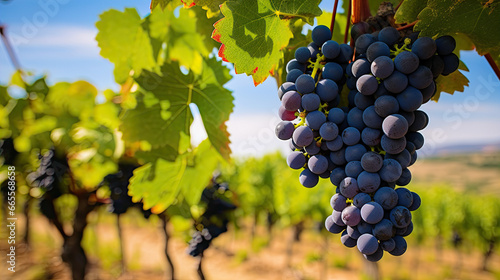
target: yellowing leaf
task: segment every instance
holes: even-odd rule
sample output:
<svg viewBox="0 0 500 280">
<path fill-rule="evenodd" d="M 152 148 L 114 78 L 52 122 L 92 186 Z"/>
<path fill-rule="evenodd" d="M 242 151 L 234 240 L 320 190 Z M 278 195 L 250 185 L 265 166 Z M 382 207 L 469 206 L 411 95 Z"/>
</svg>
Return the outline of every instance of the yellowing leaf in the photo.
<svg viewBox="0 0 500 280">
<path fill-rule="evenodd" d="M 469 80 L 458 70 L 446 76 L 439 76 L 436 80 L 436 88 L 437 86 L 436 94 L 432 98 L 432 100 L 438 102 L 439 99 L 442 92 L 449 93 L 447 94 L 452 94 L 456 91 L 463 92 L 465 87 L 469 85 Z"/>
</svg>

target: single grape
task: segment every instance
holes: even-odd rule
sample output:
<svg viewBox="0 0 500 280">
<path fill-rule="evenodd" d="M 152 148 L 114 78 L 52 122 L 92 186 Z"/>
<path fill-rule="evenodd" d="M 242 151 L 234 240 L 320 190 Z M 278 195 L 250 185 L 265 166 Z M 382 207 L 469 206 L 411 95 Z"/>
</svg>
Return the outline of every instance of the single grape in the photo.
<svg viewBox="0 0 500 280">
<path fill-rule="evenodd" d="M 393 251 L 396 245 L 395 240 L 391 238 L 391 239 L 383 241 L 380 242 L 380 247 L 384 250 L 388 252 Z"/>
<path fill-rule="evenodd" d="M 330 141 L 326 141 L 326 145 L 328 150 L 333 151 L 337 151 L 341 149 L 342 149 L 343 145 L 344 144 L 341 136 L 339 134 L 334 140 Z"/>
<path fill-rule="evenodd" d="M 361 234 L 357 229 L 356 227 L 347 226 L 346 230 L 348 235 L 353 239 L 357 240 Z"/>
<path fill-rule="evenodd" d="M 298 69 L 293 69 L 289 71 L 286 77 L 286 82 L 290 82 L 295 83 L 296 79 L 301 75 L 303 75 L 304 72 Z"/>
<path fill-rule="evenodd" d="M 373 35 L 369 34 L 365 34 L 361 35 L 356 39 L 355 44 L 356 51 L 360 53 L 366 53 L 366 52 L 368 48 L 372 43 L 376 42 L 376 38 Z"/>
<path fill-rule="evenodd" d="M 354 41 L 356 41 L 361 35 L 369 32 L 369 24 L 365 22 L 360 22 L 353 24 L 351 30 L 351 36 Z"/>
<path fill-rule="evenodd" d="M 379 187 L 381 182 L 380 177 L 378 173 L 372 173 L 365 171 L 363 171 L 358 177 L 357 181 L 359 190 L 365 193 L 372 193 L 376 191 Z"/>
<path fill-rule="evenodd" d="M 345 177 L 340 183 L 339 189 L 341 194 L 345 197 L 348 198 L 352 198 L 357 194 L 359 193 L 359 190 L 357 182 L 355 178 L 349 177 Z"/>
<path fill-rule="evenodd" d="M 373 254 L 378 250 L 379 246 L 379 244 L 377 238 L 371 234 L 367 233 L 365 233 L 360 236 L 357 240 L 357 247 L 359 251 L 363 254 L 369 255 Z"/>
<path fill-rule="evenodd" d="M 367 127 L 368 128 L 364 128 L 361 134 L 361 139 L 363 143 L 364 144 L 368 146 L 377 146 L 380 144 L 381 138 L 383 134 L 381 130 Z"/>
<path fill-rule="evenodd" d="M 356 246 L 357 242 L 358 241 L 352 238 L 348 235 L 347 230 L 346 230 L 342 233 L 341 238 L 341 243 L 345 246 L 349 248 L 352 248 Z"/>
<path fill-rule="evenodd" d="M 306 158 L 302 152 L 297 151 L 293 151 L 292 153 L 288 155 L 287 159 L 287 163 L 290 168 L 295 169 L 301 169 L 304 165 L 306 162 Z"/>
<path fill-rule="evenodd" d="M 359 93 L 356 93 L 354 100 L 354 102 L 357 108 L 361 110 L 364 110 L 370 106 L 372 106 L 373 105 L 375 100 L 374 99 L 372 96 L 367 96 L 362 94 L 358 92 Z"/>
<path fill-rule="evenodd" d="M 309 49 L 310 53 L 311 61 L 316 61 L 317 57 L 317 56 L 320 52 L 319 50 L 319 46 L 318 46 L 313 42 L 312 42 L 306 47 Z"/>
<path fill-rule="evenodd" d="M 290 111 L 286 110 L 284 106 L 281 105 L 278 112 L 278 116 L 284 121 L 291 121 L 295 119 L 296 118 L 295 113 L 294 111 Z"/>
<path fill-rule="evenodd" d="M 404 169 L 408 167 L 411 161 L 411 156 L 410 152 L 406 149 L 406 145 L 405 148 L 401 153 L 395 154 L 386 153 L 385 158 L 386 159 L 393 159 L 397 161 L 401 164 L 402 169 Z"/>
<path fill-rule="evenodd" d="M 378 40 L 385 43 L 389 46 L 394 46 L 392 45 L 396 44 L 400 37 L 399 31 L 396 28 L 392 27 L 385 27 L 379 32 L 378 36 Z"/>
<path fill-rule="evenodd" d="M 414 122 L 409 128 L 410 131 L 418 131 L 422 130 L 428 125 L 429 119 L 428 115 L 424 112 L 419 110 L 417 110 L 413 113 L 415 113 L 415 120 Z"/>
<path fill-rule="evenodd" d="M 421 90 L 422 96 L 423 94 L 423 104 L 427 103 L 433 97 L 436 92 L 436 85 L 434 81 L 428 86 L 428 87 Z"/>
<path fill-rule="evenodd" d="M 275 132 L 277 137 L 281 140 L 287 140 L 291 138 L 294 132 L 295 128 L 293 123 L 289 121 L 281 121 L 276 127 Z"/>
<path fill-rule="evenodd" d="M 295 52 L 295 57 L 298 62 L 303 64 L 307 63 L 310 58 L 310 54 L 311 56 L 309 49 L 306 47 L 299 47 Z"/>
<path fill-rule="evenodd" d="M 376 77 L 383 79 L 388 78 L 394 71 L 394 63 L 392 59 L 386 56 L 380 56 L 375 59 L 371 64 L 371 73 Z"/>
<path fill-rule="evenodd" d="M 356 86 L 357 90 L 364 95 L 371 95 L 376 92 L 378 86 L 378 82 L 376 78 L 374 76 L 367 74 L 365 74 L 360 77 L 357 81 Z"/>
<path fill-rule="evenodd" d="M 363 173 L 363 169 L 360 161 L 349 161 L 345 167 L 345 170 L 346 176 L 350 177 L 357 178 L 362 171 Z"/>
<path fill-rule="evenodd" d="M 374 104 L 374 108 L 376 112 L 379 116 L 384 118 L 399 111 L 399 105 L 398 100 L 394 97 L 389 95 L 385 95 L 376 99 Z"/>
<path fill-rule="evenodd" d="M 371 198 L 369 194 L 363 193 L 358 193 L 353 199 L 353 205 L 360 209 L 362 208 L 362 206 L 369 202 L 371 202 Z"/>
<path fill-rule="evenodd" d="M 416 150 L 418 150 L 423 147 L 424 143 L 424 139 L 423 135 L 418 132 L 409 132 L 406 136 L 407 141 L 408 141 L 412 142 L 415 146 Z"/>
<path fill-rule="evenodd" d="M 337 82 L 340 81 L 344 74 L 344 71 L 342 67 L 338 64 L 334 62 L 329 62 L 327 63 L 326 63 L 322 70 L 322 78 L 327 79 L 329 79 Z"/>
<path fill-rule="evenodd" d="M 305 147 L 304 148 L 305 152 L 310 155 L 315 155 L 320 153 L 321 151 L 321 150 L 316 141 L 313 140 L 312 143 Z"/>
<path fill-rule="evenodd" d="M 384 119 L 384 120 L 382 124 L 382 128 L 385 135 L 386 136 L 392 139 L 398 139 L 404 137 L 408 130 L 408 123 L 406 119 L 401 115 L 397 114 L 393 114 L 388 116 Z M 406 147 L 406 142 L 405 145 Z"/>
<path fill-rule="evenodd" d="M 350 110 L 347 116 L 347 122 L 349 125 L 350 126 L 355 128 L 359 130 L 357 131 L 361 131 L 364 129 L 365 125 L 363 121 L 363 111 L 356 107 Z"/>
<path fill-rule="evenodd" d="M 416 110 L 422 105 L 423 99 L 422 93 L 417 89 L 411 86 L 408 86 L 404 91 L 397 95 L 397 99 L 399 103 L 400 108 L 405 111 L 410 112 L 412 112 Z"/>
<path fill-rule="evenodd" d="M 382 248 L 379 247 L 375 253 L 369 255 L 365 254 L 362 255 L 365 257 L 366 261 L 367 260 L 371 262 L 377 262 L 382 259 L 384 253 L 383 252 Z"/>
<path fill-rule="evenodd" d="M 294 91 L 287 91 L 283 96 L 282 100 L 282 104 L 285 109 L 289 111 L 295 111 L 299 109 L 301 105 L 301 101 L 302 97 L 301 96 L 298 92 Z"/>
<path fill-rule="evenodd" d="M 396 139 L 392 139 L 388 137 L 384 134 L 381 139 L 381 143 L 380 143 L 383 150 L 390 154 L 398 154 L 402 152 L 405 149 L 406 145 L 406 139 L 407 138 L 403 137 Z"/>
<path fill-rule="evenodd" d="M 399 206 L 403 206 L 407 208 L 411 206 L 413 202 L 413 196 L 411 192 L 406 188 L 399 188 L 395 189 L 396 194 L 397 192 L 398 198 L 398 204 Z"/>
<path fill-rule="evenodd" d="M 334 122 L 335 124 L 339 125 L 343 122 L 345 117 L 345 113 L 339 108 L 334 108 L 330 110 L 328 116 L 328 121 Z"/>
<path fill-rule="evenodd" d="M 332 184 L 338 187 L 340 186 L 340 184 L 346 176 L 344 169 L 345 168 L 339 167 L 338 167 L 333 170 L 330 176 L 330 180 Z"/>
<path fill-rule="evenodd" d="M 362 157 L 367 151 L 364 145 L 360 144 L 356 144 L 356 145 L 346 147 L 345 157 L 347 162 L 354 161 L 360 161 Z"/>
<path fill-rule="evenodd" d="M 345 148 L 341 148 L 340 150 L 336 151 L 332 151 L 330 154 L 330 158 L 333 163 L 338 166 L 344 165 L 346 164 L 345 153 Z"/>
<path fill-rule="evenodd" d="M 328 40 L 322 45 L 321 50 L 324 56 L 328 59 L 335 59 L 340 53 L 340 46 L 337 42 L 332 40 Z"/>
<path fill-rule="evenodd" d="M 291 91 L 296 91 L 295 84 L 291 82 L 286 82 L 282 84 L 278 90 L 278 96 L 281 101 L 283 96 L 286 92 Z"/>
<path fill-rule="evenodd" d="M 346 198 L 340 194 L 335 194 L 331 197 L 330 204 L 333 210 L 340 211 L 340 212 L 346 208 L 347 206 Z"/>
<path fill-rule="evenodd" d="M 289 73 L 293 70 L 298 70 L 302 73 L 304 73 L 306 70 L 306 65 L 299 62 L 295 59 L 293 59 L 289 61 L 286 66 L 286 72 Z"/>
<path fill-rule="evenodd" d="M 436 53 L 436 48 L 437 50 L 436 44 L 434 40 L 428 37 L 419 37 L 412 45 L 412 52 L 416 54 L 421 60 L 429 59 L 431 57 Z"/>
<path fill-rule="evenodd" d="M 331 215 L 334 222 L 336 224 L 340 226 L 346 226 L 342 219 L 342 211 L 339 211 L 333 210 Z"/>
<path fill-rule="evenodd" d="M 402 228 L 406 227 L 410 224 L 411 220 L 411 214 L 409 210 L 405 207 L 401 206 L 396 206 L 395 208 L 391 210 L 390 215 L 390 219 L 393 224 L 396 228 Z"/>
<path fill-rule="evenodd" d="M 411 172 L 408 168 L 404 168 L 402 172 L 402 174 L 400 178 L 396 181 L 396 184 L 400 186 L 404 186 L 408 185 L 411 181 L 412 176 Z"/>
<path fill-rule="evenodd" d="M 308 125 L 311 129 L 318 130 L 319 130 L 322 124 L 326 122 L 326 117 L 323 112 L 317 111 L 312 111 L 307 114 L 305 119 L 306 121 L 307 127 Z"/>
<path fill-rule="evenodd" d="M 401 166 L 396 160 L 392 159 L 384 159 L 382 168 L 379 172 L 380 177 L 383 181 L 388 182 L 394 182 L 398 180 L 402 173 L 402 169 Z"/>
<path fill-rule="evenodd" d="M 323 140 L 327 141 L 331 141 L 338 137 L 338 128 L 336 124 L 332 122 L 325 122 L 320 128 L 319 133 Z"/>
<path fill-rule="evenodd" d="M 374 201 L 381 205 L 383 209 L 388 210 L 390 210 L 397 206 L 398 202 L 398 195 L 394 189 L 387 187 L 380 187 L 374 195 Z"/>
<path fill-rule="evenodd" d="M 371 151 L 367 151 L 362 157 L 360 162 L 363 169 L 369 172 L 377 172 L 382 168 L 383 164 L 383 157 L 379 154 Z"/>
<path fill-rule="evenodd" d="M 388 45 L 382 42 L 374 42 L 368 47 L 366 52 L 368 61 L 373 62 L 377 57 L 384 56 L 390 56 L 390 49 Z"/>
<path fill-rule="evenodd" d="M 326 26 L 322 25 L 318 25 L 312 30 L 312 34 L 311 34 L 313 42 L 318 46 L 322 46 L 326 41 L 330 40 L 332 36 L 331 33 L 330 29 Z"/>
<path fill-rule="evenodd" d="M 321 100 L 321 101 L 328 102 L 333 101 L 338 95 L 338 93 L 339 89 L 337 85 L 333 80 L 327 79 L 323 79 L 318 82 L 318 83 L 316 87 L 316 92 L 319 96 Z"/>
<path fill-rule="evenodd" d="M 408 76 L 408 80 L 410 85 L 418 89 L 422 89 L 428 87 L 433 81 L 433 74 L 431 70 L 427 67 L 423 66 L 419 66 L 416 71 L 415 71 Z"/>
<path fill-rule="evenodd" d="M 334 223 L 331 216 L 328 216 L 326 220 L 325 221 L 325 228 L 330 232 L 336 234 L 340 233 L 344 230 L 345 226 L 343 227 L 338 225 Z"/>
<path fill-rule="evenodd" d="M 313 138 L 314 138 L 312 130 L 309 127 L 305 126 L 298 126 L 293 133 L 292 138 L 295 144 L 299 147 L 303 147 L 307 146 L 313 142 Z"/>
<path fill-rule="evenodd" d="M 295 82 L 295 86 L 298 92 L 305 94 L 313 92 L 315 88 L 315 81 L 313 77 L 304 73 L 297 78 Z"/>
<path fill-rule="evenodd" d="M 379 240 L 383 241 L 391 239 L 395 234 L 396 231 L 391 221 L 387 219 L 383 219 L 373 227 L 373 235 Z"/>
<path fill-rule="evenodd" d="M 370 224 L 375 224 L 379 222 L 383 219 L 384 215 L 384 210 L 381 205 L 375 202 L 367 202 L 361 209 L 361 216 L 364 221 Z"/>
<path fill-rule="evenodd" d="M 360 134 L 359 130 L 353 127 L 347 127 L 342 133 L 342 138 L 343 142 L 347 145 L 353 145 L 357 144 L 360 140 Z"/>
<path fill-rule="evenodd" d="M 443 58 L 444 66 L 444 68 L 442 74 L 442 75 L 446 76 L 457 70 L 459 66 L 459 58 L 453 52 L 452 54 L 441 57 Z"/>
<path fill-rule="evenodd" d="M 394 71 L 390 76 L 383 81 L 383 83 L 386 89 L 390 92 L 395 93 L 399 93 L 403 91 L 408 85 L 408 79 L 406 75 L 398 71 Z"/>
<path fill-rule="evenodd" d="M 438 55 L 447 55 L 451 54 L 454 50 L 456 46 L 456 42 L 454 38 L 451 36 L 445 35 L 447 36 L 442 36 L 438 38 L 435 41 Z"/>
<path fill-rule="evenodd" d="M 348 226 L 355 226 L 359 223 L 361 219 L 360 210 L 354 206 L 350 205 L 352 206 L 347 206 L 342 212 L 342 221 Z"/>
<path fill-rule="evenodd" d="M 320 105 L 321 101 L 319 96 L 318 95 L 314 93 L 309 93 L 311 94 L 304 94 L 302 97 L 302 99 L 301 104 L 303 109 L 307 111 L 314 111 L 318 109 Z"/>
<path fill-rule="evenodd" d="M 376 106 L 372 105 L 368 107 L 363 111 L 363 117 L 362 115 L 363 123 L 367 126 L 371 128 L 378 129 L 382 128 L 382 124 L 384 119 L 377 114 L 375 110 L 375 107 Z"/>
<path fill-rule="evenodd" d="M 362 58 L 364 59 L 358 59 L 352 63 L 352 67 L 351 70 L 354 78 L 359 78 L 363 75 L 372 73 L 371 72 L 371 66 L 370 62 L 366 59 Z"/>
<path fill-rule="evenodd" d="M 308 159 L 308 167 L 311 172 L 318 175 L 323 173 L 327 170 L 328 166 L 328 161 L 326 157 L 321 155 L 315 155 Z"/>
<path fill-rule="evenodd" d="M 394 61 L 395 69 L 404 74 L 409 74 L 413 72 L 418 68 L 419 64 L 419 59 L 417 55 L 412 52 L 406 51 L 400 53 L 395 57 Z"/>
<path fill-rule="evenodd" d="M 421 203 L 421 199 L 419 195 L 417 194 L 418 193 L 412 192 L 413 201 L 412 205 L 408 208 L 410 211 L 414 211 L 418 209 L 420 207 Z"/>
<path fill-rule="evenodd" d="M 311 188 L 317 185 L 319 179 L 318 175 L 315 174 L 308 169 L 304 169 L 300 174 L 299 179 L 300 183 L 305 187 L 307 188 Z"/>
</svg>

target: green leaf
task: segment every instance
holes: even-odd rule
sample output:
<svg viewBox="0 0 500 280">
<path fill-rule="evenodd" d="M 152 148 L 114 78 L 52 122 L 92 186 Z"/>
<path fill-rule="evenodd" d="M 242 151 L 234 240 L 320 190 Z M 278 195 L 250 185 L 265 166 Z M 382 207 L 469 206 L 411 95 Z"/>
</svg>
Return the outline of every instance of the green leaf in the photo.
<svg viewBox="0 0 500 280">
<path fill-rule="evenodd" d="M 225 61 L 233 62 L 236 73 L 245 73 L 252 76 L 256 85 L 261 83 L 276 70 L 283 55 L 282 49 L 286 47 L 293 35 L 290 29 L 290 19 L 301 18 L 308 22 L 312 23 L 315 16 L 320 16 L 319 0 L 266 0 L 248 1 L 238 0 L 236 1 L 226 1 L 221 7 L 222 14 L 226 17 L 214 24 L 215 30 L 212 37 L 223 44 L 219 50 L 219 56 Z"/>
<path fill-rule="evenodd" d="M 432 100 L 438 102 L 439 99 L 442 92 L 454 95 L 452 94 L 456 91 L 463 92 L 465 87 L 469 85 L 469 80 L 458 70 L 446 76 L 440 75 L 436 80 L 436 88 L 437 86 L 436 94 L 432 98 Z"/>
<path fill-rule="evenodd" d="M 95 24 L 99 31 L 96 37 L 98 44 L 101 49 L 100 54 L 115 64 L 114 75 L 115 73 L 115 79 L 118 83 L 123 84 L 132 71 L 134 76 L 138 76 L 143 69 L 152 69 L 156 64 L 150 40 L 147 31 L 143 30 L 141 18 L 135 9 L 131 8 L 126 8 L 124 12 L 114 10 L 110 10 L 100 15 L 100 20 Z"/>
<path fill-rule="evenodd" d="M 74 117 L 85 118 L 92 115 L 95 104 L 95 98 L 97 95 L 97 89 L 92 85 L 84 81 L 76 81 L 78 82 L 70 83 L 62 82 L 52 86 L 46 98 L 46 103 L 50 105 L 55 112 L 50 112 L 53 114 L 67 112 Z"/>
<path fill-rule="evenodd" d="M 161 9 L 164 9 L 168 7 L 171 9 L 177 7 L 182 4 L 181 0 L 152 0 L 150 5 L 150 9 L 153 10 L 159 5 Z"/>
<path fill-rule="evenodd" d="M 167 43 L 166 53 L 169 60 L 177 61 L 184 66 L 198 74 L 201 73 L 203 60 L 211 52 L 206 46 L 204 41 L 205 37 L 200 34 L 197 29 L 197 18 L 195 10 L 181 9 L 177 18 L 173 12 L 167 10 L 163 11 L 156 9 L 149 18 L 150 22 L 149 29 L 152 37 Z"/>
<path fill-rule="evenodd" d="M 218 15 L 220 12 L 219 6 L 226 1 L 224 0 L 183 0 L 184 4 L 188 7 L 192 7 L 193 5 L 197 5 L 202 7 L 203 9 L 207 10 L 207 17 L 210 18 Z"/>
<path fill-rule="evenodd" d="M 213 172 L 217 166 L 219 159 L 217 152 L 208 141 L 204 141 L 192 152 L 180 156 L 173 162 L 160 159 L 154 164 L 147 164 L 135 170 L 134 175 L 130 180 L 129 193 L 133 197 L 134 201 L 138 201 L 142 200 L 146 209 L 151 208 L 154 213 L 161 213 L 171 205 L 176 199 L 180 192 L 189 204 L 194 205 L 198 203 L 204 188 L 208 185 Z"/>
<path fill-rule="evenodd" d="M 500 49 L 500 32 L 495 32 L 492 28 L 500 26 L 500 1 L 489 1 L 486 3 L 476 0 L 463 1 L 445 0 L 429 0 L 427 6 L 418 16 L 420 20 L 415 26 L 415 30 L 421 31 L 420 36 L 427 36 L 431 37 L 457 33 L 462 33 L 466 35 L 471 39 L 480 55 L 483 55 L 490 52 L 498 52 Z"/>
<path fill-rule="evenodd" d="M 223 78 L 214 76 L 216 72 L 221 72 L 220 66 L 216 69 L 216 60 L 209 60 L 204 65 L 201 77 L 190 72 L 186 75 L 182 74 L 177 63 L 163 64 L 160 75 L 145 70 L 137 81 L 142 88 L 154 94 L 159 102 L 149 107 L 141 100 L 135 109 L 127 111 L 123 116 L 121 129 L 125 140 L 132 142 L 145 140 L 151 144 L 153 148 L 169 146 L 175 151 L 179 151 L 181 136 L 190 134 L 189 130 L 193 120 L 193 116 L 189 106 L 192 102 L 198 106 L 208 137 L 212 144 L 221 154 L 224 158 L 228 159 L 230 154 L 229 143 L 229 135 L 225 124 L 233 108 L 233 99 L 231 92 L 213 81 L 223 81 L 228 79 L 227 75 Z"/>
<path fill-rule="evenodd" d="M 427 0 L 405 0 L 398 9 L 395 15 L 396 23 L 400 24 L 403 23 L 411 23 L 417 20 L 418 18 L 419 13 L 426 7 L 427 7 Z"/>
</svg>

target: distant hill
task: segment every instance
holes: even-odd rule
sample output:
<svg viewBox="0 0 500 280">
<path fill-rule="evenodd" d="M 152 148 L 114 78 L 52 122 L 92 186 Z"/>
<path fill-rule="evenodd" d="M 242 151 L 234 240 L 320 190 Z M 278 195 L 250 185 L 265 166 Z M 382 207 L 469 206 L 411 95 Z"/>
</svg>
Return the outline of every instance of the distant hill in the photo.
<svg viewBox="0 0 500 280">
<path fill-rule="evenodd" d="M 471 144 L 461 144 L 442 146 L 438 147 L 434 149 L 431 149 L 424 144 L 424 146 L 421 153 L 419 153 L 419 157 L 434 157 L 439 156 L 459 154 L 472 153 L 485 153 L 500 152 L 500 142 L 495 143 L 487 143 L 479 144 L 481 143 Z"/>
</svg>

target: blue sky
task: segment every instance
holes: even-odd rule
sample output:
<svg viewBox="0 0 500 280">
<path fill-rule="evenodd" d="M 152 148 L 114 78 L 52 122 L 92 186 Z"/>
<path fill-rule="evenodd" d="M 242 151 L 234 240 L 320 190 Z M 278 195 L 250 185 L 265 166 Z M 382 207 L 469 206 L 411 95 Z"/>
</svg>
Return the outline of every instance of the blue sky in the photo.
<svg viewBox="0 0 500 280">
<path fill-rule="evenodd" d="M 94 39 L 97 32 L 95 25 L 99 14 L 111 8 L 122 10 L 126 7 L 135 7 L 142 16 L 149 14 L 149 1 L 113 0 L 91 1 L 61 0 L 51 0 L 29 1 L 14 0 L 7 2 L 0 1 L 0 22 L 8 26 L 7 32 L 11 37 L 23 68 L 40 74 L 47 73 L 50 82 L 84 80 L 91 82 L 101 90 L 109 88 L 117 89 L 112 73 L 114 65 L 99 56 L 99 49 Z M 432 123 L 423 131 L 426 138 L 426 148 L 430 151 L 435 147 L 457 144 L 500 142 L 500 83 L 484 58 L 472 51 L 462 52 L 461 58 L 471 71 L 464 74 L 470 79 L 470 85 L 463 93 L 443 94 L 439 104 L 432 102 L 421 107 L 429 114 Z M 236 155 L 256 155 L 278 149 L 286 150 L 287 145 L 274 137 L 274 126 L 279 120 L 276 113 L 280 104 L 276 94 L 277 84 L 272 78 L 255 88 L 251 78 L 244 75 L 235 75 L 233 71 L 234 79 L 227 84 L 228 88 L 234 91 L 235 101 L 235 108 L 228 125 L 231 134 L 232 148 Z M 0 83 L 5 84 L 14 70 L 9 61 L 3 45 L 0 49 Z M 192 131 L 201 138 L 204 133 L 198 133 L 199 118 Z M 323 2 L 322 6 L 327 8 L 333 6 L 331 0 Z"/>
</svg>

